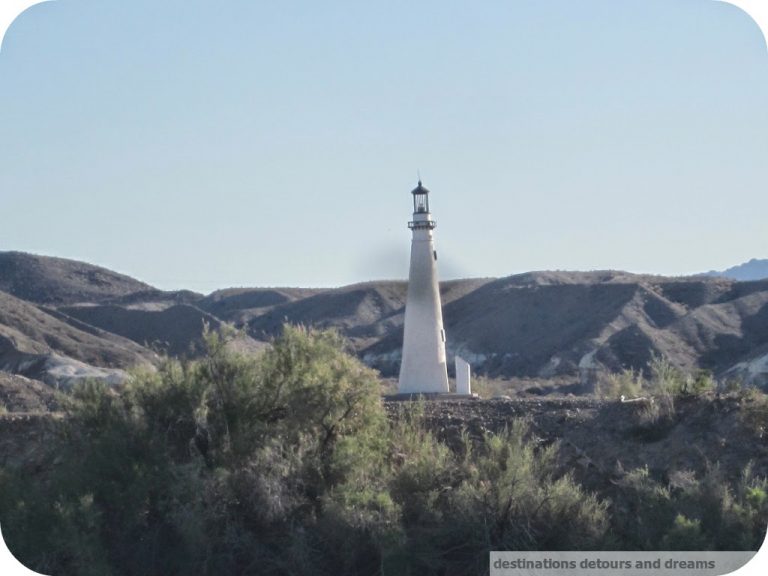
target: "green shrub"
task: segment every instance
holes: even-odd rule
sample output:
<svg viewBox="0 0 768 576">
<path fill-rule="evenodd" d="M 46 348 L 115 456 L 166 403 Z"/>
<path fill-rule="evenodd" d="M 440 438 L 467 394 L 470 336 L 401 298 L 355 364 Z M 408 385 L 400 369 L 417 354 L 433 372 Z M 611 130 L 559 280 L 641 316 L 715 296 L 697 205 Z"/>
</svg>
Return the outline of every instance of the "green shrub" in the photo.
<svg viewBox="0 0 768 576">
<path fill-rule="evenodd" d="M 641 395 L 643 391 L 643 377 L 642 372 L 636 372 L 631 369 L 617 373 L 613 373 L 599 379 L 596 384 L 595 393 L 602 398 L 613 399 L 617 399 L 623 396 L 630 398 L 636 397 Z"/>
<path fill-rule="evenodd" d="M 653 354 L 650 364 L 651 377 L 649 387 L 654 393 L 674 396 L 691 395 L 698 395 L 715 389 L 716 383 L 710 371 L 706 370 L 699 370 L 693 375 L 685 373 L 673 366 L 667 358 Z"/>
<path fill-rule="evenodd" d="M 263 356 L 260 367 L 260 377 L 263 384 L 259 401 L 261 411 L 260 416 L 270 422 L 273 432 L 277 426 L 280 433 L 287 437 L 309 434 L 318 436 L 322 446 L 329 447 L 340 437 L 351 436 L 374 429 L 380 430 L 385 420 L 380 397 L 380 387 L 376 374 L 353 357 L 344 352 L 344 341 L 336 332 L 328 331 L 319 332 L 285 325 L 283 334 Z"/>
<path fill-rule="evenodd" d="M 517 419 L 505 433 L 496 435 L 489 434 L 474 445 L 465 434 L 462 448 L 451 451 L 427 431 L 411 425 L 401 432 L 394 473 L 392 495 L 396 503 L 402 507 L 405 538 L 401 546 L 386 557 L 398 567 L 399 574 L 483 573 L 489 550 L 600 549 L 608 523 L 607 504 L 584 492 L 569 475 L 558 475 L 556 463 L 557 445 L 537 448 L 528 439 L 528 424 Z"/>
<path fill-rule="evenodd" d="M 373 526 L 391 521 L 398 513 L 385 489 L 386 423 L 375 374 L 345 352 L 339 335 L 289 326 L 261 357 L 246 357 L 229 351 L 227 334 L 207 334 L 208 355 L 198 362 L 167 360 L 155 371 L 136 373 L 119 393 L 99 382 L 85 382 L 74 388 L 71 408 L 58 445 L 50 447 L 62 460 L 39 490 L 24 490 L 24 472 L 3 478 L 2 521 L 14 525 L 14 534 L 25 534 L 24 541 L 9 539 L 28 564 L 45 572 L 81 574 L 93 563 L 95 572 L 106 574 L 233 573 L 258 560 L 265 573 L 285 573 L 288 549 L 296 553 L 289 561 L 301 558 L 296 548 L 303 540 L 313 547 L 329 538 L 316 527 L 320 521 L 347 525 L 346 533 L 370 534 Z M 342 573 L 330 548 L 306 553 L 311 560 L 305 573 Z M 34 545 L 27 537 L 35 534 Z"/>
<path fill-rule="evenodd" d="M 743 389 L 744 385 L 740 378 L 728 377 L 722 384 L 722 391 L 727 394 L 731 394 L 736 393 Z"/>
<path fill-rule="evenodd" d="M 471 390 L 473 394 L 477 394 L 481 398 L 486 399 L 505 395 L 512 396 L 516 395 L 509 382 L 499 379 L 495 379 L 480 375 L 473 375 L 471 385 Z"/>
<path fill-rule="evenodd" d="M 650 372 L 650 380 L 649 387 L 653 393 L 675 396 L 682 394 L 687 387 L 687 378 L 685 374 L 670 363 L 665 357 L 652 354 L 652 358 L 649 364 Z"/>
<path fill-rule="evenodd" d="M 634 415 L 635 422 L 638 430 L 646 436 L 650 440 L 654 440 L 662 438 L 674 423 L 676 415 L 674 397 L 666 393 L 660 393 L 650 397 L 648 401 L 638 402 Z"/>
<path fill-rule="evenodd" d="M 120 391 L 97 382 L 84 382 L 73 389 L 68 415 L 41 462 L 0 469 L 0 518 L 10 547 L 27 565 L 43 573 L 124 575 L 257 573 L 266 575 L 473 574 L 486 572 L 489 549 L 657 549 L 661 546 L 748 549 L 761 541 L 768 516 L 768 489 L 764 480 L 754 478 L 749 468 L 738 486 L 726 483 L 715 467 L 702 479 L 683 471 L 665 485 L 645 468 L 619 474 L 609 502 L 585 491 L 558 463 L 558 444 L 545 445 L 532 435 L 527 421 L 512 420 L 506 432 L 471 438 L 465 431 L 451 446 L 437 436 L 426 418 L 425 402 L 404 403 L 391 419 L 385 418 L 377 376 L 345 352 L 343 340 L 335 333 L 287 326 L 266 352 L 252 357 L 232 353 L 227 334 L 207 334 L 208 355 L 198 361 L 165 360 L 157 370 L 136 373 Z M 653 407 L 645 417 L 650 430 L 674 415 L 675 373 L 662 366 L 657 372 Z M 625 385 L 639 385 L 639 376 L 630 375 Z M 743 401 L 761 407 L 760 401 L 745 395 Z"/>
<path fill-rule="evenodd" d="M 717 384 L 710 370 L 698 370 L 694 376 L 687 379 L 686 392 L 692 394 L 697 395 L 713 391 L 717 388 Z"/>
<path fill-rule="evenodd" d="M 726 481 L 718 467 L 714 465 L 701 479 L 689 472 L 674 473 L 667 486 L 652 478 L 646 467 L 623 473 L 617 484 L 620 489 L 615 498 L 612 521 L 613 529 L 628 548 L 623 549 L 655 550 L 757 550 L 763 541 L 768 520 L 768 481 L 753 476 L 751 465 L 747 466 L 739 483 L 733 486 Z"/>
<path fill-rule="evenodd" d="M 714 490 L 715 495 L 720 495 L 721 513 L 715 517 L 712 527 L 717 529 L 715 545 L 722 550 L 738 549 L 751 550 L 758 550 L 764 540 L 768 523 L 768 480 L 754 476 L 751 462 L 744 470 L 738 484 L 731 490 Z M 720 475 L 720 471 L 717 467 L 713 472 L 714 480 L 724 483 Z"/>
<path fill-rule="evenodd" d="M 768 395 L 758 389 L 753 387 L 740 389 L 739 397 L 742 421 L 747 428 L 759 438 L 764 438 L 768 430 Z"/>
<path fill-rule="evenodd" d="M 656 481 L 651 475 L 647 467 L 643 467 L 627 471 L 620 471 L 621 476 L 617 481 L 618 493 L 614 498 L 614 514 L 612 520 L 613 529 L 619 541 L 623 543 L 626 550 L 657 550 L 662 539 L 677 515 L 669 488 Z"/>
<path fill-rule="evenodd" d="M 697 519 L 691 520 L 687 518 L 682 514 L 678 514 L 675 518 L 673 526 L 670 530 L 664 537 L 662 541 L 662 550 L 692 551 L 698 551 L 707 549 L 708 542 L 701 529 L 701 522 Z"/>
</svg>

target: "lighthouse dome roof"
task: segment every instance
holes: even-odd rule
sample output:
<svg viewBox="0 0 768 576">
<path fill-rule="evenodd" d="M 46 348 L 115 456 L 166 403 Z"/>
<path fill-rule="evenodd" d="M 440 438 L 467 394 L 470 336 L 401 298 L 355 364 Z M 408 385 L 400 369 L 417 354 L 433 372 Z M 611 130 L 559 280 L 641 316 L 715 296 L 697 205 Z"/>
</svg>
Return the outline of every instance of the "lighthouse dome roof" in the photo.
<svg viewBox="0 0 768 576">
<path fill-rule="evenodd" d="M 413 189 L 411 193 L 414 195 L 421 194 L 429 194 L 429 190 L 425 187 L 423 186 L 421 181 L 419 179 L 417 187 Z"/>
</svg>

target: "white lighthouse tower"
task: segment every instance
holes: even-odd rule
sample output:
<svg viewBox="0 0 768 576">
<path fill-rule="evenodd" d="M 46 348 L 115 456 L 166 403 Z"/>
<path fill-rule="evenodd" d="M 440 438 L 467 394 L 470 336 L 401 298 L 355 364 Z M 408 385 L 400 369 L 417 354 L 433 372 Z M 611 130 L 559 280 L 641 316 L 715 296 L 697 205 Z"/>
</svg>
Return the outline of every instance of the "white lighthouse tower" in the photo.
<svg viewBox="0 0 768 576">
<path fill-rule="evenodd" d="M 419 180 L 417 187 L 412 191 L 414 208 L 413 219 L 408 225 L 412 232 L 411 257 L 404 326 L 404 338 L 398 392 L 402 394 L 421 393 L 449 393 L 446 359 L 445 342 L 437 270 L 437 253 L 434 246 L 433 233 L 436 223 L 432 218 L 429 208 L 429 192 Z"/>
</svg>

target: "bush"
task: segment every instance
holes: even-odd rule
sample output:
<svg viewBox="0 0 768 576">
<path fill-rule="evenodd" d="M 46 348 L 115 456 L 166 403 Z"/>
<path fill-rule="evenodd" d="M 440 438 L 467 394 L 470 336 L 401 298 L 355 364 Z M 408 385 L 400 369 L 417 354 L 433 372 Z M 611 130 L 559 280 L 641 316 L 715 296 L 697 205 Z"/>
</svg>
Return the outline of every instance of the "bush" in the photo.
<svg viewBox="0 0 768 576">
<path fill-rule="evenodd" d="M 662 546 L 664 550 L 682 551 L 696 551 L 706 549 L 708 542 L 701 529 L 701 523 L 699 519 L 691 520 L 680 514 L 678 514 L 675 518 L 673 526 L 670 530 L 664 537 L 662 541 Z"/>
<path fill-rule="evenodd" d="M 482 573 L 486 569 L 489 550 L 600 549 L 608 523 L 607 504 L 584 492 L 569 475 L 558 475 L 556 464 L 557 445 L 537 448 L 528 439 L 528 424 L 517 419 L 504 434 L 490 435 L 473 444 L 465 434 L 461 449 L 451 451 L 416 421 L 407 420 L 392 437 L 397 439 L 392 494 L 394 500 L 402 509 L 403 543 L 384 558 L 398 568 L 392 572 L 405 574 Z"/>
<path fill-rule="evenodd" d="M 385 418 L 377 375 L 344 352 L 344 343 L 336 333 L 287 326 L 268 350 L 256 357 L 239 356 L 227 347 L 228 334 L 207 334 L 208 355 L 197 361 L 166 360 L 156 371 L 136 373 L 119 392 L 97 382 L 84 382 L 74 389 L 68 416 L 45 458 L 0 470 L 0 516 L 10 548 L 29 566 L 44 573 L 121 575 L 258 573 L 266 575 L 485 574 L 489 550 L 656 549 L 660 546 L 748 549 L 761 541 L 768 512 L 767 483 L 748 472 L 736 487 L 726 483 L 715 468 L 702 479 L 683 472 L 666 486 L 644 468 L 620 474 L 611 503 L 587 492 L 557 464 L 558 444 L 542 445 L 525 420 L 512 420 L 504 433 L 472 438 L 465 432 L 454 447 L 440 440 L 426 424 L 424 402 L 404 403 L 392 420 Z M 658 382 L 676 381 L 661 370 Z"/>
<path fill-rule="evenodd" d="M 96 557 L 96 572 L 128 574 L 206 573 L 202 565 L 217 573 L 238 571 L 258 558 L 267 572 L 283 573 L 289 541 L 298 546 L 297 525 L 327 542 L 328 535 L 311 531 L 328 508 L 347 511 L 336 524 L 360 518 L 356 511 L 368 507 L 391 508 L 385 494 L 374 493 L 368 503 L 354 493 L 380 476 L 386 449 L 386 423 L 374 373 L 345 353 L 338 334 L 289 327 L 261 357 L 245 357 L 228 351 L 228 334 L 207 334 L 208 356 L 197 362 L 164 361 L 157 371 L 136 373 L 119 393 L 99 382 L 85 382 L 73 390 L 73 404 L 56 449 L 61 461 L 41 490 L 24 491 L 24 472 L 3 477 L 2 520 L 14 526 L 13 534 L 37 534 L 34 545 L 9 538 L 18 554 L 30 565 L 45 572 L 85 574 Z M 315 573 L 331 557 L 313 554 L 310 573 Z"/>
<path fill-rule="evenodd" d="M 661 393 L 650 397 L 646 402 L 638 403 L 634 416 L 637 431 L 648 440 L 653 441 L 664 437 L 675 422 L 676 414 L 674 398 L 671 394 Z"/>
<path fill-rule="evenodd" d="M 665 357 L 652 354 L 652 358 L 649 364 L 650 372 L 650 381 L 649 386 L 652 391 L 657 394 L 666 394 L 672 396 L 677 396 L 683 393 L 687 386 L 687 377 L 683 372 L 673 366 Z"/>
<path fill-rule="evenodd" d="M 676 421 L 675 399 L 684 396 L 700 395 L 715 389 L 716 384 L 710 372 L 701 369 L 693 376 L 684 373 L 672 365 L 666 358 L 652 354 L 650 365 L 650 378 L 645 381 L 642 372 L 637 373 L 633 370 L 628 370 L 602 378 L 597 384 L 596 393 L 603 398 L 625 398 L 630 399 L 645 395 L 645 401 L 637 402 L 634 417 L 638 432 L 650 440 L 656 440 L 665 435 L 668 430 Z"/>
<path fill-rule="evenodd" d="M 596 394 L 602 398 L 618 399 L 623 396 L 630 398 L 636 397 L 641 395 L 643 391 L 643 377 L 642 372 L 636 372 L 631 369 L 617 373 L 613 373 L 599 379 L 596 384 Z"/>
<path fill-rule="evenodd" d="M 710 371 L 706 370 L 699 370 L 693 375 L 684 373 L 675 367 L 664 357 L 653 354 L 650 364 L 651 378 L 650 387 L 656 394 L 666 394 L 671 396 L 698 395 L 714 390 L 717 386 Z"/>
<path fill-rule="evenodd" d="M 658 545 L 676 517 L 676 513 L 669 488 L 654 480 L 647 467 L 624 471 L 620 470 L 621 476 L 617 482 L 618 492 L 614 499 L 614 514 L 612 520 L 613 529 L 618 541 L 622 542 L 627 550 L 659 550 Z"/>
<path fill-rule="evenodd" d="M 746 468 L 739 483 L 733 487 L 724 479 L 718 467 L 714 466 L 700 479 L 690 472 L 679 472 L 673 475 L 668 485 L 664 485 L 650 475 L 646 467 L 623 473 L 618 485 L 620 489 L 614 503 L 613 529 L 627 549 L 650 550 L 757 550 L 763 542 L 768 518 L 768 482 L 753 476 L 751 465 Z"/>
<path fill-rule="evenodd" d="M 742 421 L 746 427 L 760 439 L 765 438 L 768 427 L 768 395 L 756 388 L 751 387 L 742 389 L 739 394 Z"/>
</svg>

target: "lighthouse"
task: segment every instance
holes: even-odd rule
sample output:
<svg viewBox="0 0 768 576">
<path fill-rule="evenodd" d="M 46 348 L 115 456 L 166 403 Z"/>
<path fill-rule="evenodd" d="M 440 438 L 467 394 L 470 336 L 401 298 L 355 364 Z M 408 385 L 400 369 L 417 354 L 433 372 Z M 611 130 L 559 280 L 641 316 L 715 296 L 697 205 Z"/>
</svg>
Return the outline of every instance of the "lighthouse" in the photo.
<svg viewBox="0 0 768 576">
<path fill-rule="evenodd" d="M 427 393 L 449 393 L 446 359 L 445 342 L 437 269 L 437 254 L 434 242 L 433 231 L 436 226 L 429 209 L 429 192 L 419 180 L 417 187 L 412 191 L 413 201 L 413 220 L 407 224 L 412 231 L 410 266 L 405 314 L 403 347 L 398 389 L 400 394 Z"/>
</svg>

